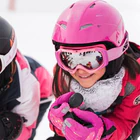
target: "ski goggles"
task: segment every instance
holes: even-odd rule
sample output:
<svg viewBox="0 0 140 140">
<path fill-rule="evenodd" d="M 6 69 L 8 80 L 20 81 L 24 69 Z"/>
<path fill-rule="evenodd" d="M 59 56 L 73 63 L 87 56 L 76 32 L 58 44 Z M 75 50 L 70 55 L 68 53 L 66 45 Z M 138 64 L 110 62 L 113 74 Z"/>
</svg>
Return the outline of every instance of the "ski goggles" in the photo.
<svg viewBox="0 0 140 140">
<path fill-rule="evenodd" d="M 128 45 L 127 45 L 124 50 L 124 45 L 122 45 L 119 47 L 114 48 L 107 50 L 104 44 L 98 44 L 98 45 L 83 47 L 71 47 L 71 48 L 75 48 L 73 49 L 69 49 L 70 47 L 66 47 L 62 46 L 61 45 L 59 50 L 55 53 L 58 64 L 61 68 L 67 71 L 72 74 L 76 72 L 77 69 L 82 69 L 86 71 L 91 74 L 104 67 L 108 65 L 109 61 L 111 61 L 118 58 L 119 57 L 125 52 L 128 47 Z"/>
<path fill-rule="evenodd" d="M 13 43 L 13 45 L 11 47 L 10 51 L 6 54 L 4 55 L 0 55 L 1 66 L 0 73 L 1 74 L 4 70 L 11 62 L 14 58 L 16 54 L 17 50 L 17 43 L 16 36 Z"/>
</svg>

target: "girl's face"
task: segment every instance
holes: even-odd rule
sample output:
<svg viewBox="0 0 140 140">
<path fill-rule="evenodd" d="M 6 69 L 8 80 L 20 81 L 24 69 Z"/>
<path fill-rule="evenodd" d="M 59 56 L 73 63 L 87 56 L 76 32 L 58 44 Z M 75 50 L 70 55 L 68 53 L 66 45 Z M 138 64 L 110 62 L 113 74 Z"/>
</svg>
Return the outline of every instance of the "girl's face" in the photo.
<svg viewBox="0 0 140 140">
<path fill-rule="evenodd" d="M 80 85 L 85 88 L 89 88 L 95 84 L 97 80 L 98 81 L 104 74 L 106 69 L 105 68 L 105 67 L 101 69 L 92 74 L 90 74 L 84 70 L 82 69 L 77 69 L 77 71 L 73 74 L 71 74 L 72 77 L 79 82 Z"/>
</svg>

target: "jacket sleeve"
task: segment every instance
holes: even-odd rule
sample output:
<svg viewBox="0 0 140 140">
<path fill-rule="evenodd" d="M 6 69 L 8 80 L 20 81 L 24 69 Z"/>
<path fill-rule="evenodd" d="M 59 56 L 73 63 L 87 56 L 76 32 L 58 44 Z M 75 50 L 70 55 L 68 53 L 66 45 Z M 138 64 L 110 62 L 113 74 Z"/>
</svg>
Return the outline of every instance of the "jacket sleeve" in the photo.
<svg viewBox="0 0 140 140">
<path fill-rule="evenodd" d="M 43 66 L 39 67 L 35 70 L 35 74 L 40 84 L 41 98 L 46 98 L 52 95 L 52 77 L 48 71 L 43 67 L 41 67 Z"/>
<path fill-rule="evenodd" d="M 18 138 L 15 140 L 28 140 L 31 136 L 33 127 L 34 129 L 36 125 L 36 123 L 34 123 L 30 126 L 26 127 L 24 123 L 22 130 L 22 131 Z"/>
<path fill-rule="evenodd" d="M 29 64 L 31 69 L 31 73 L 35 75 L 35 76 L 39 82 L 40 86 L 40 90 L 41 98 L 47 98 L 52 95 L 52 77 L 48 70 L 44 67 L 38 62 L 34 59 L 28 56 L 25 56 L 26 59 Z"/>
<path fill-rule="evenodd" d="M 20 72 L 18 73 L 22 75 L 20 79 L 21 93 L 21 95 L 17 100 L 21 103 L 15 107 L 12 111 L 13 112 L 18 114 L 22 117 L 24 117 L 26 121 L 25 120 L 21 135 L 19 136 L 18 140 L 28 140 L 28 138 L 30 138 L 32 132 L 32 128 L 35 128 L 35 126 L 39 111 L 40 97 L 40 88 L 39 83 L 33 75 L 29 73 L 25 70 L 24 72 L 23 70 L 21 74 Z"/>
<path fill-rule="evenodd" d="M 120 105 L 116 106 L 113 113 L 106 117 L 114 122 L 116 129 L 113 134 L 110 140 L 123 140 L 127 139 L 130 135 L 132 131 L 132 129 L 137 123 L 140 117 L 140 85 L 135 88 L 135 89 L 131 94 L 125 97 Z"/>
</svg>

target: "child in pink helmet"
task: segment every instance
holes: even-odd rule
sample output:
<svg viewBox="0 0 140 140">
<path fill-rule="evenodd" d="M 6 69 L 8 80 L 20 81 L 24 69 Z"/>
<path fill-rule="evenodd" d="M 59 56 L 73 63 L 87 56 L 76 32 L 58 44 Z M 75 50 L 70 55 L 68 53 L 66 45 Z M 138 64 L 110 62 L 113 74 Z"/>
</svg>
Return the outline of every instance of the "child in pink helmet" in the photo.
<svg viewBox="0 0 140 140">
<path fill-rule="evenodd" d="M 63 11 L 58 19 L 54 29 L 53 38 L 53 43 L 55 47 L 55 52 L 57 63 L 54 70 L 53 91 L 56 98 L 55 102 L 51 106 L 48 115 L 51 129 L 56 133 L 56 136 L 48 139 L 49 140 L 61 139 L 72 140 L 126 140 L 131 135 L 133 127 L 139 122 L 140 110 L 140 66 L 138 62 L 140 55 L 139 46 L 129 41 L 128 34 L 124 26 L 122 17 L 117 10 L 106 2 L 101 0 L 81 0 L 76 2 Z"/>
</svg>

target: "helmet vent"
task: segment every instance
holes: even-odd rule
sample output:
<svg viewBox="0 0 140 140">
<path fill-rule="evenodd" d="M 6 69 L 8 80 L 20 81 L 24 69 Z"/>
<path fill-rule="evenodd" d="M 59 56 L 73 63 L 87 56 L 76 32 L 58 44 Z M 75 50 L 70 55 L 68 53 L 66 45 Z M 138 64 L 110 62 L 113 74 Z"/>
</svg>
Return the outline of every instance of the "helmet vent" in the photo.
<svg viewBox="0 0 140 140">
<path fill-rule="evenodd" d="M 64 29 L 66 29 L 67 25 L 65 24 L 60 24 L 60 26 Z"/>
<path fill-rule="evenodd" d="M 73 7 L 75 3 L 71 5 L 70 8 L 72 8 Z"/>
<path fill-rule="evenodd" d="M 80 30 L 85 29 L 91 26 L 94 26 L 91 24 L 86 24 L 82 26 L 81 25 Z"/>
<path fill-rule="evenodd" d="M 92 8 L 95 6 L 95 3 L 94 3 L 89 7 Z"/>
</svg>

